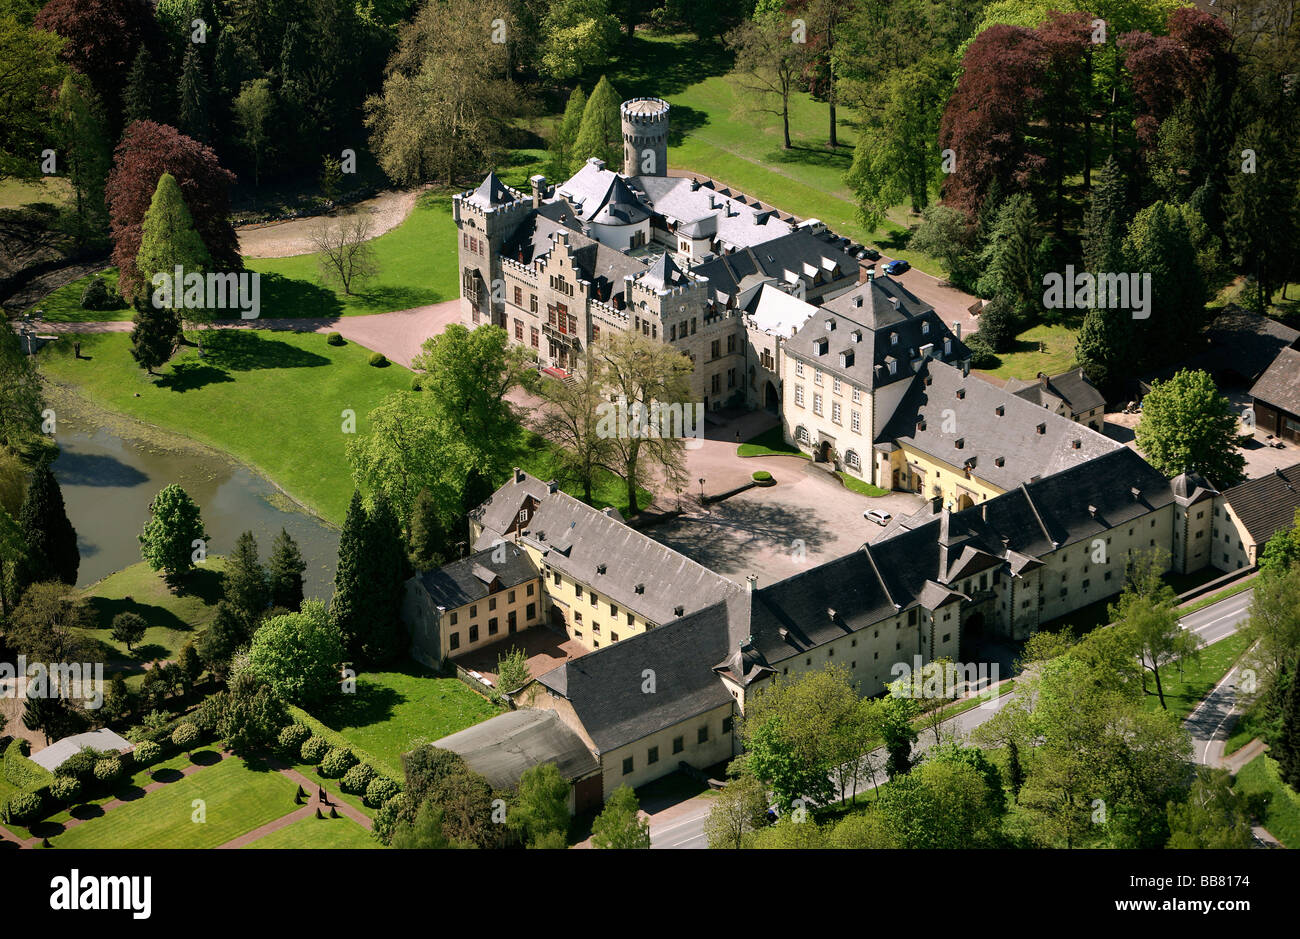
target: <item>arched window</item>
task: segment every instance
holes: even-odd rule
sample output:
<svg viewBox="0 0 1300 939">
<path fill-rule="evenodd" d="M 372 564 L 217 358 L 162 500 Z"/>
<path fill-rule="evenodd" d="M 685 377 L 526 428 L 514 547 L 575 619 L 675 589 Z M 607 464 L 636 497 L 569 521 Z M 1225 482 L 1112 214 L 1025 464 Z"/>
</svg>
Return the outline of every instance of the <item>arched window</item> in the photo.
<svg viewBox="0 0 1300 939">
<path fill-rule="evenodd" d="M 845 463 L 850 469 L 861 472 L 861 462 L 856 450 L 849 449 L 845 455 Z"/>
</svg>

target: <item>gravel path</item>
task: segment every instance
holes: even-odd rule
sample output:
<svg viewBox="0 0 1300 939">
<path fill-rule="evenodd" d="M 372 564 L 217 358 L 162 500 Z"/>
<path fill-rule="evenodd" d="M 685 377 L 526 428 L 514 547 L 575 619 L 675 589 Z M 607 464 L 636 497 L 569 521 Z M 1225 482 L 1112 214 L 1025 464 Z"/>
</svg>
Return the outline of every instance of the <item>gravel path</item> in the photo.
<svg viewBox="0 0 1300 939">
<path fill-rule="evenodd" d="M 241 254 L 247 257 L 260 258 L 287 257 L 315 253 L 311 241 L 311 233 L 326 215 L 279 222 L 259 223 L 240 227 L 237 231 Z M 385 233 L 401 224 L 409 216 L 423 188 L 403 191 L 387 191 L 373 198 L 356 204 L 355 208 L 369 215 L 372 223 L 373 238 Z"/>
</svg>

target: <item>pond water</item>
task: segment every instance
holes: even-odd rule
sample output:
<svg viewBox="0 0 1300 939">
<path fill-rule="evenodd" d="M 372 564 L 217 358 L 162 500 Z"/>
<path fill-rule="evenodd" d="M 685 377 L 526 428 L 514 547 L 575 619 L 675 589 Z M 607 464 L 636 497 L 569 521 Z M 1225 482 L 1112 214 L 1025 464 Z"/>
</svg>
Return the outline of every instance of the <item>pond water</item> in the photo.
<svg viewBox="0 0 1300 939">
<path fill-rule="evenodd" d="M 233 460 L 190 450 L 171 448 L 122 436 L 83 417 L 60 412 L 57 441 L 62 451 L 52 467 L 62 490 L 69 518 L 77 531 L 81 560 L 77 586 L 85 586 L 141 560 L 138 537 L 149 517 L 149 504 L 160 489 L 171 483 L 179 483 L 200 506 L 211 554 L 228 555 L 242 531 L 253 530 L 261 559 L 266 563 L 274 538 L 283 527 L 298 544 L 307 567 L 304 576 L 306 596 L 327 599 L 331 596 L 339 534 L 311 515 L 290 509 L 291 504 L 269 482 Z"/>
</svg>

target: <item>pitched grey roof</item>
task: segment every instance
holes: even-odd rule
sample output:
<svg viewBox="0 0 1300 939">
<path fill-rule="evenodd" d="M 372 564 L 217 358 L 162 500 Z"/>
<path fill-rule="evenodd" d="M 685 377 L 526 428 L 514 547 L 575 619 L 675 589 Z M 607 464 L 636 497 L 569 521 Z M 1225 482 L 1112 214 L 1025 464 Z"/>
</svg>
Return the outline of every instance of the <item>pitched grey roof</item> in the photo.
<svg viewBox="0 0 1300 939">
<path fill-rule="evenodd" d="M 520 197 L 515 192 L 505 185 L 493 171 L 488 174 L 478 188 L 468 197 L 468 201 L 483 208 L 488 208 L 511 202 Z"/>
<path fill-rule="evenodd" d="M 878 277 L 824 304 L 784 346 L 784 352 L 861 387 L 873 389 L 904 381 L 917 373 L 922 365 L 922 347 L 931 346 L 930 354 L 947 362 L 961 362 L 970 358 L 969 350 L 952 332 L 933 309 L 892 278 Z"/>
<path fill-rule="evenodd" d="M 1205 333 L 1208 349 L 1195 357 L 1195 361 L 1212 370 L 1229 368 L 1238 373 L 1248 381 L 1254 381 L 1273 363 L 1279 352 L 1300 340 L 1300 332 L 1272 318 L 1247 311 L 1239 307 L 1229 307 L 1213 321 Z"/>
<path fill-rule="evenodd" d="M 1040 372 L 1035 380 L 1010 379 L 1004 389 L 1041 406 L 1049 406 L 1056 400 L 1062 400 L 1070 414 L 1077 415 L 1105 405 L 1104 397 L 1088 378 L 1080 367 L 1058 375 L 1049 377 Z"/>
<path fill-rule="evenodd" d="M 1296 511 L 1300 506 L 1300 463 L 1288 467 L 1276 469 L 1267 475 L 1247 481 L 1225 491 L 1222 496 L 1245 527 L 1256 544 L 1261 546 L 1278 531 L 1288 529 L 1293 525 Z"/>
<path fill-rule="evenodd" d="M 570 207 L 561 202 L 546 204 L 531 212 L 502 247 L 502 255 L 528 265 L 556 249 L 557 236 L 564 234 L 573 250 L 575 264 L 583 278 L 593 283 L 597 299 L 607 302 L 614 296 L 622 296 L 625 290 L 625 277 L 643 272 L 646 268 L 644 262 L 604 245 L 582 232 L 580 222 L 572 216 Z"/>
<path fill-rule="evenodd" d="M 650 268 L 640 275 L 639 282 L 646 286 L 661 290 L 666 290 L 689 283 L 691 279 L 671 258 L 667 252 L 657 258 Z"/>
<path fill-rule="evenodd" d="M 590 217 L 591 222 L 612 225 L 632 224 L 648 219 L 651 214 L 639 201 L 620 176 L 614 175 L 607 191 L 599 206 Z"/>
<path fill-rule="evenodd" d="M 521 709 L 507 712 L 435 741 L 432 746 L 461 754 L 471 769 L 485 777 L 495 788 L 514 788 L 525 770 L 544 763 L 553 763 L 564 778 L 573 781 L 596 772 L 600 766 L 577 733 L 568 727 L 553 710 Z"/>
<path fill-rule="evenodd" d="M 536 578 L 539 574 L 527 552 L 514 544 L 508 543 L 494 547 L 488 547 L 468 557 L 435 570 L 421 572 L 417 576 L 434 604 L 450 610 L 483 598 L 496 590 L 508 589 Z"/>
<path fill-rule="evenodd" d="M 571 702 L 575 713 L 600 753 L 607 752 L 732 701 L 731 696 L 709 666 L 727 656 L 731 631 L 731 615 L 727 603 L 719 602 L 677 621 L 586 654 L 540 676 L 536 681 Z M 656 686 L 653 694 L 643 692 L 647 669 L 651 670 Z"/>
<path fill-rule="evenodd" d="M 1253 398 L 1280 409 L 1293 415 L 1300 415 L 1300 349 L 1289 348 L 1282 350 L 1251 389 L 1250 393 Z"/>
<path fill-rule="evenodd" d="M 806 228 L 800 228 L 786 235 L 706 261 L 694 267 L 692 272 L 709 278 L 712 297 L 724 303 L 739 292 L 746 278 L 756 275 L 761 279 L 773 278 L 783 284 L 793 284 L 796 279 L 804 284 L 807 298 L 818 298 L 833 282 L 857 275 L 858 260 L 839 247 L 837 241 L 824 233 L 818 234 Z M 814 283 L 816 272 L 821 272 L 821 278 Z"/>
<path fill-rule="evenodd" d="M 108 751 L 119 752 L 132 749 L 135 745 L 107 727 L 94 731 L 75 735 L 61 739 L 31 756 L 32 761 L 52 772 L 69 758 L 87 747 L 100 751 Z"/>
<path fill-rule="evenodd" d="M 774 209 L 738 195 L 713 189 L 707 185 L 694 185 L 690 178 L 638 176 L 630 181 L 632 186 L 644 193 L 647 201 L 659 216 L 677 223 L 677 232 L 695 238 L 716 237 L 723 247 L 738 248 L 764 244 L 791 232 L 794 228 L 789 222 L 779 219 Z"/>
<path fill-rule="evenodd" d="M 960 467 L 971 464 L 973 474 L 1006 491 L 1024 482 L 1046 477 L 1125 447 L 1102 434 L 1048 411 L 943 362 L 931 360 L 923 364 L 877 440 L 906 443 L 938 459 Z"/>
<path fill-rule="evenodd" d="M 738 585 L 608 515 L 560 491 L 549 493 L 542 483 L 537 507 L 519 539 L 543 552 L 543 565 L 588 585 L 605 600 L 660 625 L 709 606 L 740 591 Z M 525 482 L 505 484 L 483 508 L 484 531 L 475 545 L 475 551 L 488 547 L 509 528 L 526 495 L 536 493 L 539 482 L 525 474 Z M 499 528 L 487 525 L 485 520 L 490 514 L 493 521 L 506 523 Z"/>
</svg>

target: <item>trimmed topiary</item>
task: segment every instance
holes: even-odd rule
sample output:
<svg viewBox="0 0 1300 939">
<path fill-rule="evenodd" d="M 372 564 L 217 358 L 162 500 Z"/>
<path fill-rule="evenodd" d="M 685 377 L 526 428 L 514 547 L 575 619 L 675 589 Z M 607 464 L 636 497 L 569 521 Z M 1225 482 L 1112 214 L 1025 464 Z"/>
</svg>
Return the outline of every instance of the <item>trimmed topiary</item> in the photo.
<svg viewBox="0 0 1300 939">
<path fill-rule="evenodd" d="M 146 740 L 138 744 L 133 751 L 133 758 L 136 764 L 141 767 L 146 767 L 158 761 L 162 754 L 162 748 L 159 743 Z"/>
<path fill-rule="evenodd" d="M 6 822 L 23 823 L 38 818 L 43 806 L 43 799 L 39 792 L 19 792 L 12 796 L 5 807 Z"/>
<path fill-rule="evenodd" d="M 110 289 L 104 279 L 100 277 L 95 277 L 87 284 L 81 296 L 81 305 L 83 309 L 92 310 L 111 310 L 119 308 L 122 304 L 121 296 L 115 291 Z"/>
<path fill-rule="evenodd" d="M 97 761 L 94 767 L 94 777 L 102 783 L 109 784 L 117 780 L 122 772 L 122 764 L 120 759 L 115 756 Z"/>
<path fill-rule="evenodd" d="M 348 748 L 333 748 L 326 754 L 320 765 L 320 773 L 327 778 L 337 778 L 343 776 L 356 762 L 356 758 Z"/>
<path fill-rule="evenodd" d="M 314 765 L 319 764 L 329 750 L 329 745 L 326 740 L 318 736 L 310 736 L 302 745 L 300 749 L 300 756 L 304 762 Z"/>
<path fill-rule="evenodd" d="M 339 332 L 330 332 L 327 336 L 327 343 L 333 346 L 343 346 L 345 341 Z"/>
<path fill-rule="evenodd" d="M 776 484 L 770 472 L 761 470 L 753 472 L 752 477 L 755 483 L 761 486 L 770 486 Z"/>
<path fill-rule="evenodd" d="M 199 741 L 200 733 L 195 724 L 187 723 L 181 723 L 173 732 L 171 738 L 173 744 L 179 748 L 188 752 Z"/>
<path fill-rule="evenodd" d="M 400 785 L 392 779 L 384 776 L 375 776 L 366 787 L 364 801 L 366 805 L 372 808 L 380 808 L 400 794 Z"/>
<path fill-rule="evenodd" d="M 69 776 L 58 776 L 50 785 L 50 794 L 57 800 L 66 804 L 70 804 L 76 801 L 81 791 L 81 781 L 75 777 Z"/>
<path fill-rule="evenodd" d="M 305 725 L 298 723 L 293 723 L 282 728 L 278 737 L 278 742 L 282 750 L 288 753 L 299 753 L 303 744 L 311 735 L 310 731 Z"/>
<path fill-rule="evenodd" d="M 388 366 L 389 362 L 387 358 L 381 353 L 375 352 L 370 355 L 368 362 L 372 366 L 380 368 Z"/>
<path fill-rule="evenodd" d="M 366 792 L 370 783 L 375 777 L 375 771 L 368 765 L 364 763 L 358 763 L 346 771 L 341 781 L 341 787 L 343 791 L 352 794 L 361 794 Z"/>
</svg>

